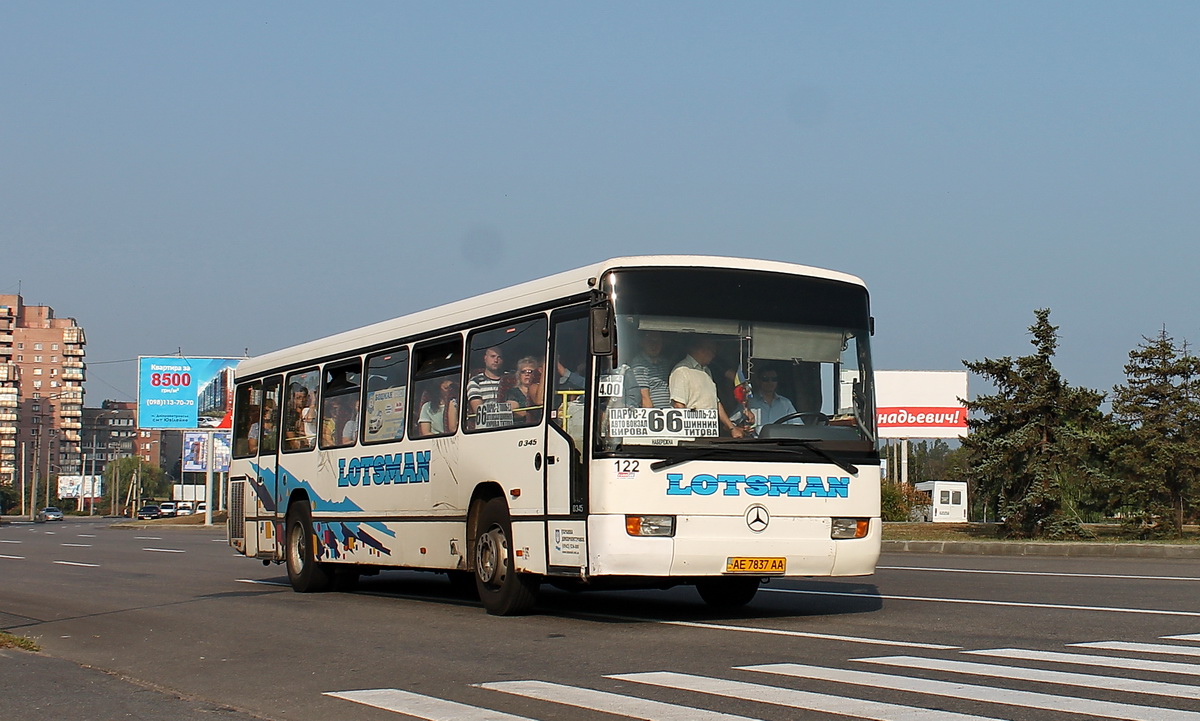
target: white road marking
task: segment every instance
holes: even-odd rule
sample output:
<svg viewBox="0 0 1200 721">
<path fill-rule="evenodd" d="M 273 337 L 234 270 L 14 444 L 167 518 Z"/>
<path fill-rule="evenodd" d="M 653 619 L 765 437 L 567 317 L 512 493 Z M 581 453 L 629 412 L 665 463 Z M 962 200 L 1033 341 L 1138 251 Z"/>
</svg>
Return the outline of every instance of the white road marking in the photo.
<svg viewBox="0 0 1200 721">
<path fill-rule="evenodd" d="M 99 567 L 99 564 L 65 561 L 61 560 L 52 561 L 54 564 L 83 567 Z"/>
<path fill-rule="evenodd" d="M 88 548 L 92 547 L 92 544 L 65 543 L 62 543 L 61 546 L 65 547 L 69 547 Z"/>
<path fill-rule="evenodd" d="M 1094 642 L 1066 644 L 1071 647 L 1092 648 L 1101 650 L 1124 651 L 1170 655 L 1200 656 L 1200 647 L 1162 644 L 1139 643 L 1115 641 L 1103 641 L 1101 642 Z"/>
<path fill-rule="evenodd" d="M 1102 676 L 1000 665 L 908 656 L 893 656 L 853 659 L 858 662 L 927 670 L 931 670 L 1008 679 L 1016 679 L 1081 687 L 1190 699 L 1200 699 L 1200 687 L 1111 676 Z"/>
<path fill-rule="evenodd" d="M 150 548 L 144 548 L 141 550 L 152 552 L 175 553 L 186 553 L 186 551 L 177 549 Z"/>
<path fill-rule="evenodd" d="M 253 584 L 286 587 L 290 585 L 289 583 L 250 579 L 237 579 L 236 582 Z"/>
<path fill-rule="evenodd" d="M 78 534 L 78 537 L 85 538 L 94 538 L 97 536 L 94 534 Z"/>
<path fill-rule="evenodd" d="M 976 701 L 1069 713 L 1084 714 L 1131 721 L 1200 721 L 1200 713 L 1167 708 L 1146 706 L 968 684 L 790 663 L 740 667 L 740 669 L 778 674 L 805 679 L 812 679 Z"/>
<path fill-rule="evenodd" d="M 134 537 L 134 540 L 162 540 L 162 537 Z"/>
<path fill-rule="evenodd" d="M 20 556 L 6 555 L 0 555 L 0 558 L 6 559 L 19 560 L 24 560 L 25 557 Z"/>
<path fill-rule="evenodd" d="M 657 621 L 661 624 L 714 630 L 733 631 L 748 633 L 840 641 L 876 645 L 894 646 L 935 650 L 955 650 L 962 647 L 918 642 L 900 641 L 862 637 L 846 636 L 761 627 L 757 627 L 684 621 Z"/>
<path fill-rule="evenodd" d="M 1077 611 L 1125 613 L 1131 614 L 1200 617 L 1200 612 L 1156 609 L 1148 609 L 1037 603 L 1000 601 L 981 599 L 964 599 L 876 594 L 869 595 L 857 593 L 803 590 L 797 589 L 761 589 L 765 592 L 872 599 L 991 606 Z"/>
<path fill-rule="evenodd" d="M 328 692 L 324 695 L 390 711 L 401 713 L 428 721 L 532 721 L 526 717 L 523 717 L 396 689 L 373 689 L 367 690 L 336 692 Z"/>
<path fill-rule="evenodd" d="M 933 572 L 979 574 L 1032 576 L 1039 577 L 1085 578 L 1104 579 L 1133 580 L 1176 581 L 1189 581 L 1196 582 L 1200 581 L 1200 577 L 1135 575 L 1115 574 L 1097 574 L 1075 573 L 1019 571 L 984 569 L 972 569 L 892 566 L 877 566 L 876 570 L 926 571 Z"/>
<path fill-rule="evenodd" d="M 649 721 L 755 721 L 747 717 L 606 692 L 533 680 L 480 683 L 478 687 L 526 697 Z"/>
<path fill-rule="evenodd" d="M 19 540 L 17 540 L 0 539 L 0 543 L 16 544 L 20 544 L 23 542 Z"/>
<path fill-rule="evenodd" d="M 1185 675 L 1200 676 L 1200 665 L 1130 658 L 1008 648 L 965 651 L 962 653 L 1025 660 L 1044 661 L 1071 664 L 1170 673 Z"/>
<path fill-rule="evenodd" d="M 650 672 L 607 676 L 609 678 L 669 688 L 686 690 L 739 699 L 748 699 L 793 708 L 879 721 L 976 721 L 986 717 L 822 694 L 786 688 L 671 672 Z"/>
<path fill-rule="evenodd" d="M 1162 639 L 1167 640 L 1200 641 L 1200 634 L 1184 634 L 1180 635 L 1163 636 Z"/>
</svg>

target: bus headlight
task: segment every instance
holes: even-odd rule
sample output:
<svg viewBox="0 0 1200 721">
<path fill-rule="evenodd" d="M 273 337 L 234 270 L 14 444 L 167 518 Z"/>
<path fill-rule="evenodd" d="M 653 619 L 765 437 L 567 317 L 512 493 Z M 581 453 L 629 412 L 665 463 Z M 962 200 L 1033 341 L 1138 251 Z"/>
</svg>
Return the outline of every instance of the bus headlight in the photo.
<svg viewBox="0 0 1200 721">
<path fill-rule="evenodd" d="M 862 538 L 867 536 L 870 524 L 870 519 L 866 518 L 832 518 L 831 534 L 831 538 L 836 539 L 847 539 Z"/>
<path fill-rule="evenodd" d="M 669 537 L 674 535 L 675 517 L 667 515 L 627 515 L 624 520 L 627 533 L 632 536 L 652 536 Z"/>
</svg>

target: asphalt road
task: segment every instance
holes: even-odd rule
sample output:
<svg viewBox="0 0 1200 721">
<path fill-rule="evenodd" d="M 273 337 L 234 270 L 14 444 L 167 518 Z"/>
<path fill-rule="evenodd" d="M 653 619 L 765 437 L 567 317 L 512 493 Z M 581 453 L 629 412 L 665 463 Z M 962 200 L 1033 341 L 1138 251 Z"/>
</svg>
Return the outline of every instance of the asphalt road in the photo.
<svg viewBox="0 0 1200 721">
<path fill-rule="evenodd" d="M 706 608 L 692 589 L 574 594 L 547 589 L 535 616 L 491 618 L 475 602 L 455 595 L 443 576 L 392 572 L 365 579 L 355 593 L 294 594 L 281 568 L 235 556 L 218 528 L 115 529 L 101 519 L 0 527 L 0 628 L 39 641 L 44 652 L 0 651 L 0 719 L 355 719 L 390 721 L 401 719 L 729 719 L 866 718 L 893 719 L 1200 719 L 1200 564 L 1193 560 L 957 556 L 911 553 L 884 555 L 876 575 L 860 579 L 773 582 L 743 613 L 719 616 Z"/>
</svg>

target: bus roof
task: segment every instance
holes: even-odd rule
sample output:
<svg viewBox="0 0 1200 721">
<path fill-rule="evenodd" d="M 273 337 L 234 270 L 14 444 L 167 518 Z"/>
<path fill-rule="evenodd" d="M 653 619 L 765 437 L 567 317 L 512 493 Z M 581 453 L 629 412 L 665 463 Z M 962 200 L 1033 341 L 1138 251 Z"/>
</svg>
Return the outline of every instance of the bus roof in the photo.
<svg viewBox="0 0 1200 721">
<path fill-rule="evenodd" d="M 592 288 L 591 280 L 600 278 L 605 272 L 621 268 L 669 267 L 723 268 L 772 272 L 833 280 L 861 286 L 866 285 L 858 277 L 840 272 L 784 262 L 715 256 L 685 255 L 651 255 L 618 257 L 401 316 L 243 360 L 236 368 L 238 379 L 260 375 L 272 370 L 331 356 L 348 354 L 366 348 L 376 348 L 404 338 L 426 334 L 441 328 L 469 322 L 473 319 L 552 302 L 557 299 L 585 294 Z"/>
</svg>

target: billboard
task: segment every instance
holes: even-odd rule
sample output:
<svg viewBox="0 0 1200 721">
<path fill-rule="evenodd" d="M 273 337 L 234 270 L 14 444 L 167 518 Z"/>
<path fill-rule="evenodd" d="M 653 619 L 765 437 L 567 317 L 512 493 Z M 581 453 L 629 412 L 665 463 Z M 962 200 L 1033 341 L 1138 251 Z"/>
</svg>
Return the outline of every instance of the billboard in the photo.
<svg viewBox="0 0 1200 721">
<path fill-rule="evenodd" d="M 97 498 L 103 496 L 103 478 L 98 475 L 62 475 L 57 477 L 57 497 L 61 499 L 80 499 Z"/>
<path fill-rule="evenodd" d="M 240 359 L 224 358 L 140 357 L 138 372 L 138 427 L 142 429 L 167 430 L 181 430 L 230 427 L 234 370 Z"/>
<path fill-rule="evenodd" d="M 181 470 L 187 472 L 209 472 L 209 443 L 212 442 L 212 472 L 229 472 L 231 456 L 232 433 L 227 431 L 209 432 L 198 431 L 184 433 Z"/>
<path fill-rule="evenodd" d="M 967 371 L 875 371 L 878 434 L 880 438 L 907 439 L 958 438 L 967 434 L 967 411 L 961 400 L 967 398 Z"/>
</svg>

